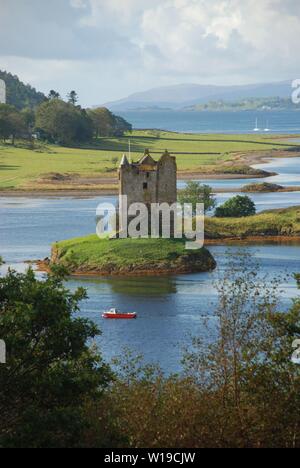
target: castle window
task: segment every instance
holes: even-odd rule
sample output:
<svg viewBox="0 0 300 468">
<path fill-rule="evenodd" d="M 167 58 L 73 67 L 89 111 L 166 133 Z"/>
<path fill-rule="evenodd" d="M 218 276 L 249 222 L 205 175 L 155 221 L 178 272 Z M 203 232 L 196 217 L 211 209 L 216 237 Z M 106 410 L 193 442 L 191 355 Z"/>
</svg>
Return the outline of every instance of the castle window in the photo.
<svg viewBox="0 0 300 468">
<path fill-rule="evenodd" d="M 146 190 L 148 189 L 148 184 L 147 183 L 143 183 L 143 189 Z"/>
</svg>

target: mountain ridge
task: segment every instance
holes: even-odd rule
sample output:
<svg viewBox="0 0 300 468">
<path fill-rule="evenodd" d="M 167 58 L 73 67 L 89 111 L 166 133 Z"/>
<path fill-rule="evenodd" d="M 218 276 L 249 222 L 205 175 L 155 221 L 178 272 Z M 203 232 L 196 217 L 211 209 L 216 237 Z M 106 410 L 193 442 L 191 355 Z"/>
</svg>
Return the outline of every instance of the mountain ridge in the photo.
<svg viewBox="0 0 300 468">
<path fill-rule="evenodd" d="M 142 92 L 134 93 L 123 99 L 115 101 L 108 102 L 102 105 L 112 110 L 119 110 L 124 111 L 155 107 L 176 110 L 184 109 L 183 108 L 200 104 L 205 104 L 211 101 L 222 100 L 226 102 L 252 98 L 269 98 L 273 97 L 286 98 L 290 97 L 292 92 L 291 81 L 287 80 L 283 81 L 270 83 L 261 83 L 245 85 L 223 86 L 213 85 L 183 84 L 153 88 Z"/>
</svg>

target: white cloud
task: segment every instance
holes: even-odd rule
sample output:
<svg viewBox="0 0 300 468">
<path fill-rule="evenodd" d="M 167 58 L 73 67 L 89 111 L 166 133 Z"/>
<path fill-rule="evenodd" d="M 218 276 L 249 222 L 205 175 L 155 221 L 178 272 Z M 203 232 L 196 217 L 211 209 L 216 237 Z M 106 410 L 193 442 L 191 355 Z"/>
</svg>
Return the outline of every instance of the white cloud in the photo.
<svg viewBox="0 0 300 468">
<path fill-rule="evenodd" d="M 193 81 L 205 83 L 233 83 L 294 78 L 298 76 L 297 47 L 300 34 L 300 0 L 89 0 L 54 0 L 50 3 L 45 0 L 27 0 L 26 9 L 24 0 L 0 0 L 0 20 L 1 62 L 15 63 L 12 71 L 17 69 L 21 76 L 32 77 L 36 86 L 43 86 L 53 78 L 52 87 L 65 89 L 71 75 L 75 84 L 90 81 L 89 90 L 82 93 L 88 103 L 104 101 L 151 86 Z M 50 64 L 46 74 L 43 68 L 45 63 Z"/>
</svg>

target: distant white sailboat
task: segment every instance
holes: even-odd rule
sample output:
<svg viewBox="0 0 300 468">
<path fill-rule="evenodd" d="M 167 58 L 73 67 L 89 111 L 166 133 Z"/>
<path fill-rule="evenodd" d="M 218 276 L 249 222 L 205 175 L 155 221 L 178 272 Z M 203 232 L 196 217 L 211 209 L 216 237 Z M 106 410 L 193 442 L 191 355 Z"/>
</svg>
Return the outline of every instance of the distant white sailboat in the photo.
<svg viewBox="0 0 300 468">
<path fill-rule="evenodd" d="M 254 127 L 253 131 L 255 132 L 257 132 L 261 129 L 258 128 L 258 119 L 256 119 L 255 129 Z"/>
<path fill-rule="evenodd" d="M 267 120 L 267 125 L 265 129 L 264 128 L 264 132 L 269 132 L 270 131 L 269 127 L 269 123 Z"/>
</svg>

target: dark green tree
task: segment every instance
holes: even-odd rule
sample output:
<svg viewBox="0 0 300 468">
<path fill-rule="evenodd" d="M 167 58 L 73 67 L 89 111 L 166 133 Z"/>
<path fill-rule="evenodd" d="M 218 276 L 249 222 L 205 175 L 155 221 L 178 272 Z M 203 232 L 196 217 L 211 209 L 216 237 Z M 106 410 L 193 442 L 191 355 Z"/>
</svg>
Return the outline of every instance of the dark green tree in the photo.
<svg viewBox="0 0 300 468">
<path fill-rule="evenodd" d="M 36 115 L 36 127 L 42 134 L 47 136 L 50 141 L 60 144 L 67 145 L 89 141 L 92 137 L 93 132 L 92 127 L 92 123 L 85 110 L 74 106 L 59 99 L 54 99 L 44 103 L 38 107 Z"/>
<path fill-rule="evenodd" d="M 16 137 L 20 136 L 24 133 L 25 129 L 24 121 L 19 111 L 12 106 L 4 104 L 0 104 L 0 136 L 4 141 L 11 137 L 13 146 L 14 145 Z"/>
<path fill-rule="evenodd" d="M 60 99 L 60 94 L 54 90 L 50 90 L 49 94 L 48 95 L 48 99 L 51 100 L 56 99 Z"/>
<path fill-rule="evenodd" d="M 107 108 L 101 107 L 100 108 L 92 109 L 88 110 L 88 114 L 91 119 L 93 123 L 94 136 L 97 138 L 101 137 L 118 136 L 123 136 L 125 132 L 132 131 L 132 125 L 122 118 L 123 117 L 116 116 L 110 111 Z"/>
<path fill-rule="evenodd" d="M 114 116 L 114 128 L 113 132 L 116 137 L 122 136 L 127 132 L 132 132 L 133 127 L 132 126 L 132 125 L 123 118 L 119 116 Z"/>
<path fill-rule="evenodd" d="M 76 91 L 72 90 L 67 96 L 68 102 L 73 105 L 75 106 L 78 102 L 78 93 L 77 95 Z"/>
<path fill-rule="evenodd" d="M 21 111 L 21 115 L 23 120 L 24 126 L 28 141 L 29 141 L 32 149 L 34 148 L 34 141 L 33 134 L 35 126 L 35 113 L 32 109 L 28 108 L 26 108 Z"/>
<path fill-rule="evenodd" d="M 85 290 L 79 289 L 73 293 L 67 290 L 63 284 L 63 274 L 50 275 L 43 282 L 37 279 L 31 269 L 25 274 L 19 274 L 10 270 L 6 277 L 0 279 L 0 338 L 6 341 L 7 353 L 7 365 L 0 365 L 0 447 L 59 447 L 80 446 L 82 433 L 86 428 L 84 406 L 89 399 L 100 399 L 111 378 L 110 370 L 102 361 L 96 351 L 88 347 L 87 342 L 96 337 L 100 330 L 89 320 L 74 316 L 79 310 L 79 302 L 87 296 Z"/>
<path fill-rule="evenodd" d="M 216 206 L 216 202 L 215 198 L 213 194 L 212 188 L 207 185 L 203 185 L 200 183 L 195 181 L 191 181 L 187 183 L 186 188 L 179 193 L 178 199 L 181 204 L 193 204 L 193 210 L 194 216 L 196 213 L 196 205 L 202 203 L 204 204 L 205 212 L 212 210 Z"/>
<path fill-rule="evenodd" d="M 96 138 L 108 136 L 113 136 L 114 118 L 113 114 L 106 108 L 102 107 L 103 108 L 99 108 L 88 110 L 88 114 L 93 123 L 94 134 Z"/>
<path fill-rule="evenodd" d="M 239 218 L 240 217 L 246 217 L 250 216 L 255 215 L 256 211 L 255 203 L 247 196 L 242 196 L 238 195 L 228 200 L 222 205 L 217 208 L 215 212 L 215 216 L 220 218 L 235 217 Z"/>
</svg>

